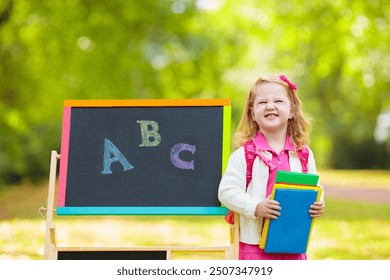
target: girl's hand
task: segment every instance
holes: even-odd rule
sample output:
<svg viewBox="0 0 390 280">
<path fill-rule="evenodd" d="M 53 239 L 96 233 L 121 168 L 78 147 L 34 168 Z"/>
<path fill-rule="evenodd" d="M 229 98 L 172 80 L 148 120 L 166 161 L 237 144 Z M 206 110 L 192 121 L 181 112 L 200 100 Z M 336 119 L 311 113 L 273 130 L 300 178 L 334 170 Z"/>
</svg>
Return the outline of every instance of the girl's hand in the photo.
<svg viewBox="0 0 390 280">
<path fill-rule="evenodd" d="M 321 216 L 325 208 L 325 204 L 324 201 L 317 201 L 319 202 L 314 202 L 310 207 L 309 213 L 312 218 L 316 218 Z"/>
<path fill-rule="evenodd" d="M 266 199 L 258 204 L 255 211 L 255 215 L 256 217 L 265 218 L 276 219 L 280 216 L 280 212 L 281 208 L 278 202 L 274 200 L 270 200 L 268 196 Z"/>
</svg>

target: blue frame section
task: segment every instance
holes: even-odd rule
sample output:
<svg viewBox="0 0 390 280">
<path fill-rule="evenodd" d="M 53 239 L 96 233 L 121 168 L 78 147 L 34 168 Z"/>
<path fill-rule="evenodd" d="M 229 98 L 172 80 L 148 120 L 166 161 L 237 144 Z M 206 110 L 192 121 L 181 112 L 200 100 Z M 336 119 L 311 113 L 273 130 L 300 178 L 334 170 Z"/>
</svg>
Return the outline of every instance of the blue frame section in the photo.
<svg viewBox="0 0 390 280">
<path fill-rule="evenodd" d="M 228 214 L 228 209 L 224 207 L 120 207 L 122 206 L 114 207 L 96 207 L 94 206 L 88 207 L 82 206 L 84 207 L 57 207 L 57 215 L 199 215 L 220 216 L 224 216 Z"/>
</svg>

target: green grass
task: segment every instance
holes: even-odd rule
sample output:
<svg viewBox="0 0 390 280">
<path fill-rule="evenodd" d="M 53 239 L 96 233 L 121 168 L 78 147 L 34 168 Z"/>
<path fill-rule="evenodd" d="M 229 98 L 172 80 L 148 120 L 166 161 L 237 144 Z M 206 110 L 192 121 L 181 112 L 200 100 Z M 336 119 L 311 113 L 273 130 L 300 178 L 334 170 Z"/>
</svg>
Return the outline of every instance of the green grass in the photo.
<svg viewBox="0 0 390 280">
<path fill-rule="evenodd" d="M 326 204 L 326 211 L 322 217 L 316 221 L 313 235 L 310 246 L 310 257 L 314 259 L 355 260 L 369 260 L 390 259 L 390 241 L 389 237 L 390 227 L 390 204 L 372 204 L 331 199 L 327 199 Z"/>
<path fill-rule="evenodd" d="M 325 186 L 339 187 L 346 188 L 371 188 L 390 189 L 390 170 L 319 170 L 318 173 L 320 177 L 321 184 Z"/>
<path fill-rule="evenodd" d="M 177 246 L 185 245 L 196 246 L 226 246 L 229 242 L 229 227 L 221 217 L 174 217 L 170 216 L 154 217 L 139 216 L 135 217 L 60 217 L 54 216 L 57 235 L 58 246 L 162 246 L 166 245 Z M 390 260 L 390 204 L 373 204 L 332 199 L 326 198 L 326 213 L 316 221 L 308 253 L 309 259 L 357 260 Z M 46 220 L 39 215 L 37 209 L 46 205 L 47 185 L 36 186 L 25 185 L 12 187 L 6 191 L 0 192 L 0 259 L 43 259 Z M 335 186 L 344 182 L 349 182 L 348 188 L 355 187 L 350 182 L 354 175 L 361 172 L 339 172 L 329 171 L 320 173 L 321 178 Z M 371 185 L 379 185 L 383 188 L 389 188 L 388 171 L 382 172 L 364 172 L 364 177 L 367 182 L 379 182 Z M 173 259 L 194 259 L 223 258 L 222 254 L 216 255 L 210 255 L 175 253 Z M 327 179 L 325 173 L 330 176 Z"/>
</svg>

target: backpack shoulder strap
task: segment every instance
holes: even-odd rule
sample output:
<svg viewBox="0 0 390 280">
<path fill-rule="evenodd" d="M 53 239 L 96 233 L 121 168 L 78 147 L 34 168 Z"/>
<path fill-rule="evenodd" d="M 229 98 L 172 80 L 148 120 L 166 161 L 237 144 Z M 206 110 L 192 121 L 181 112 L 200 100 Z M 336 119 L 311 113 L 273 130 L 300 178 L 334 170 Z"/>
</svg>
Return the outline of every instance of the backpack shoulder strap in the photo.
<svg viewBox="0 0 390 280">
<path fill-rule="evenodd" d="M 244 151 L 246 163 L 246 190 L 244 191 L 247 191 L 250 182 L 252 178 L 252 171 L 253 165 L 256 155 L 255 153 L 256 147 L 253 141 L 251 140 L 250 140 L 245 143 L 244 144 Z M 228 210 L 228 215 L 224 217 L 225 221 L 230 224 L 234 224 L 234 213 L 232 210 Z"/>
<path fill-rule="evenodd" d="M 252 178 L 252 170 L 254 161 L 256 156 L 255 151 L 256 151 L 256 147 L 253 141 L 251 140 L 250 140 L 245 143 L 244 144 L 244 150 L 246 162 L 246 191 Z"/>
<path fill-rule="evenodd" d="M 308 173 L 308 167 L 309 151 L 306 145 L 302 149 L 298 150 L 297 155 L 298 153 L 298 157 L 300 160 L 302 168 L 302 172 L 304 173 Z"/>
</svg>

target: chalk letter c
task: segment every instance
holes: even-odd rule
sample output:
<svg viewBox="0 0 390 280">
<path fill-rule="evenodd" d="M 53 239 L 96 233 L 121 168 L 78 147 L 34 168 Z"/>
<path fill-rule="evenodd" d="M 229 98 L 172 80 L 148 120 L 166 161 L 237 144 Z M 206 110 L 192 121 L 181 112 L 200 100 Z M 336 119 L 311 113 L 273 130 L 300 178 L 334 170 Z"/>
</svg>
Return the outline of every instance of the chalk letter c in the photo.
<svg viewBox="0 0 390 280">
<path fill-rule="evenodd" d="M 194 146 L 187 144 L 183 143 L 179 143 L 175 145 L 171 149 L 170 153 L 171 163 L 180 169 L 190 169 L 194 170 L 194 160 L 190 161 L 185 161 L 181 159 L 180 160 L 179 154 L 183 151 L 189 151 L 193 154 L 194 154 L 196 150 L 196 146 Z"/>
</svg>

